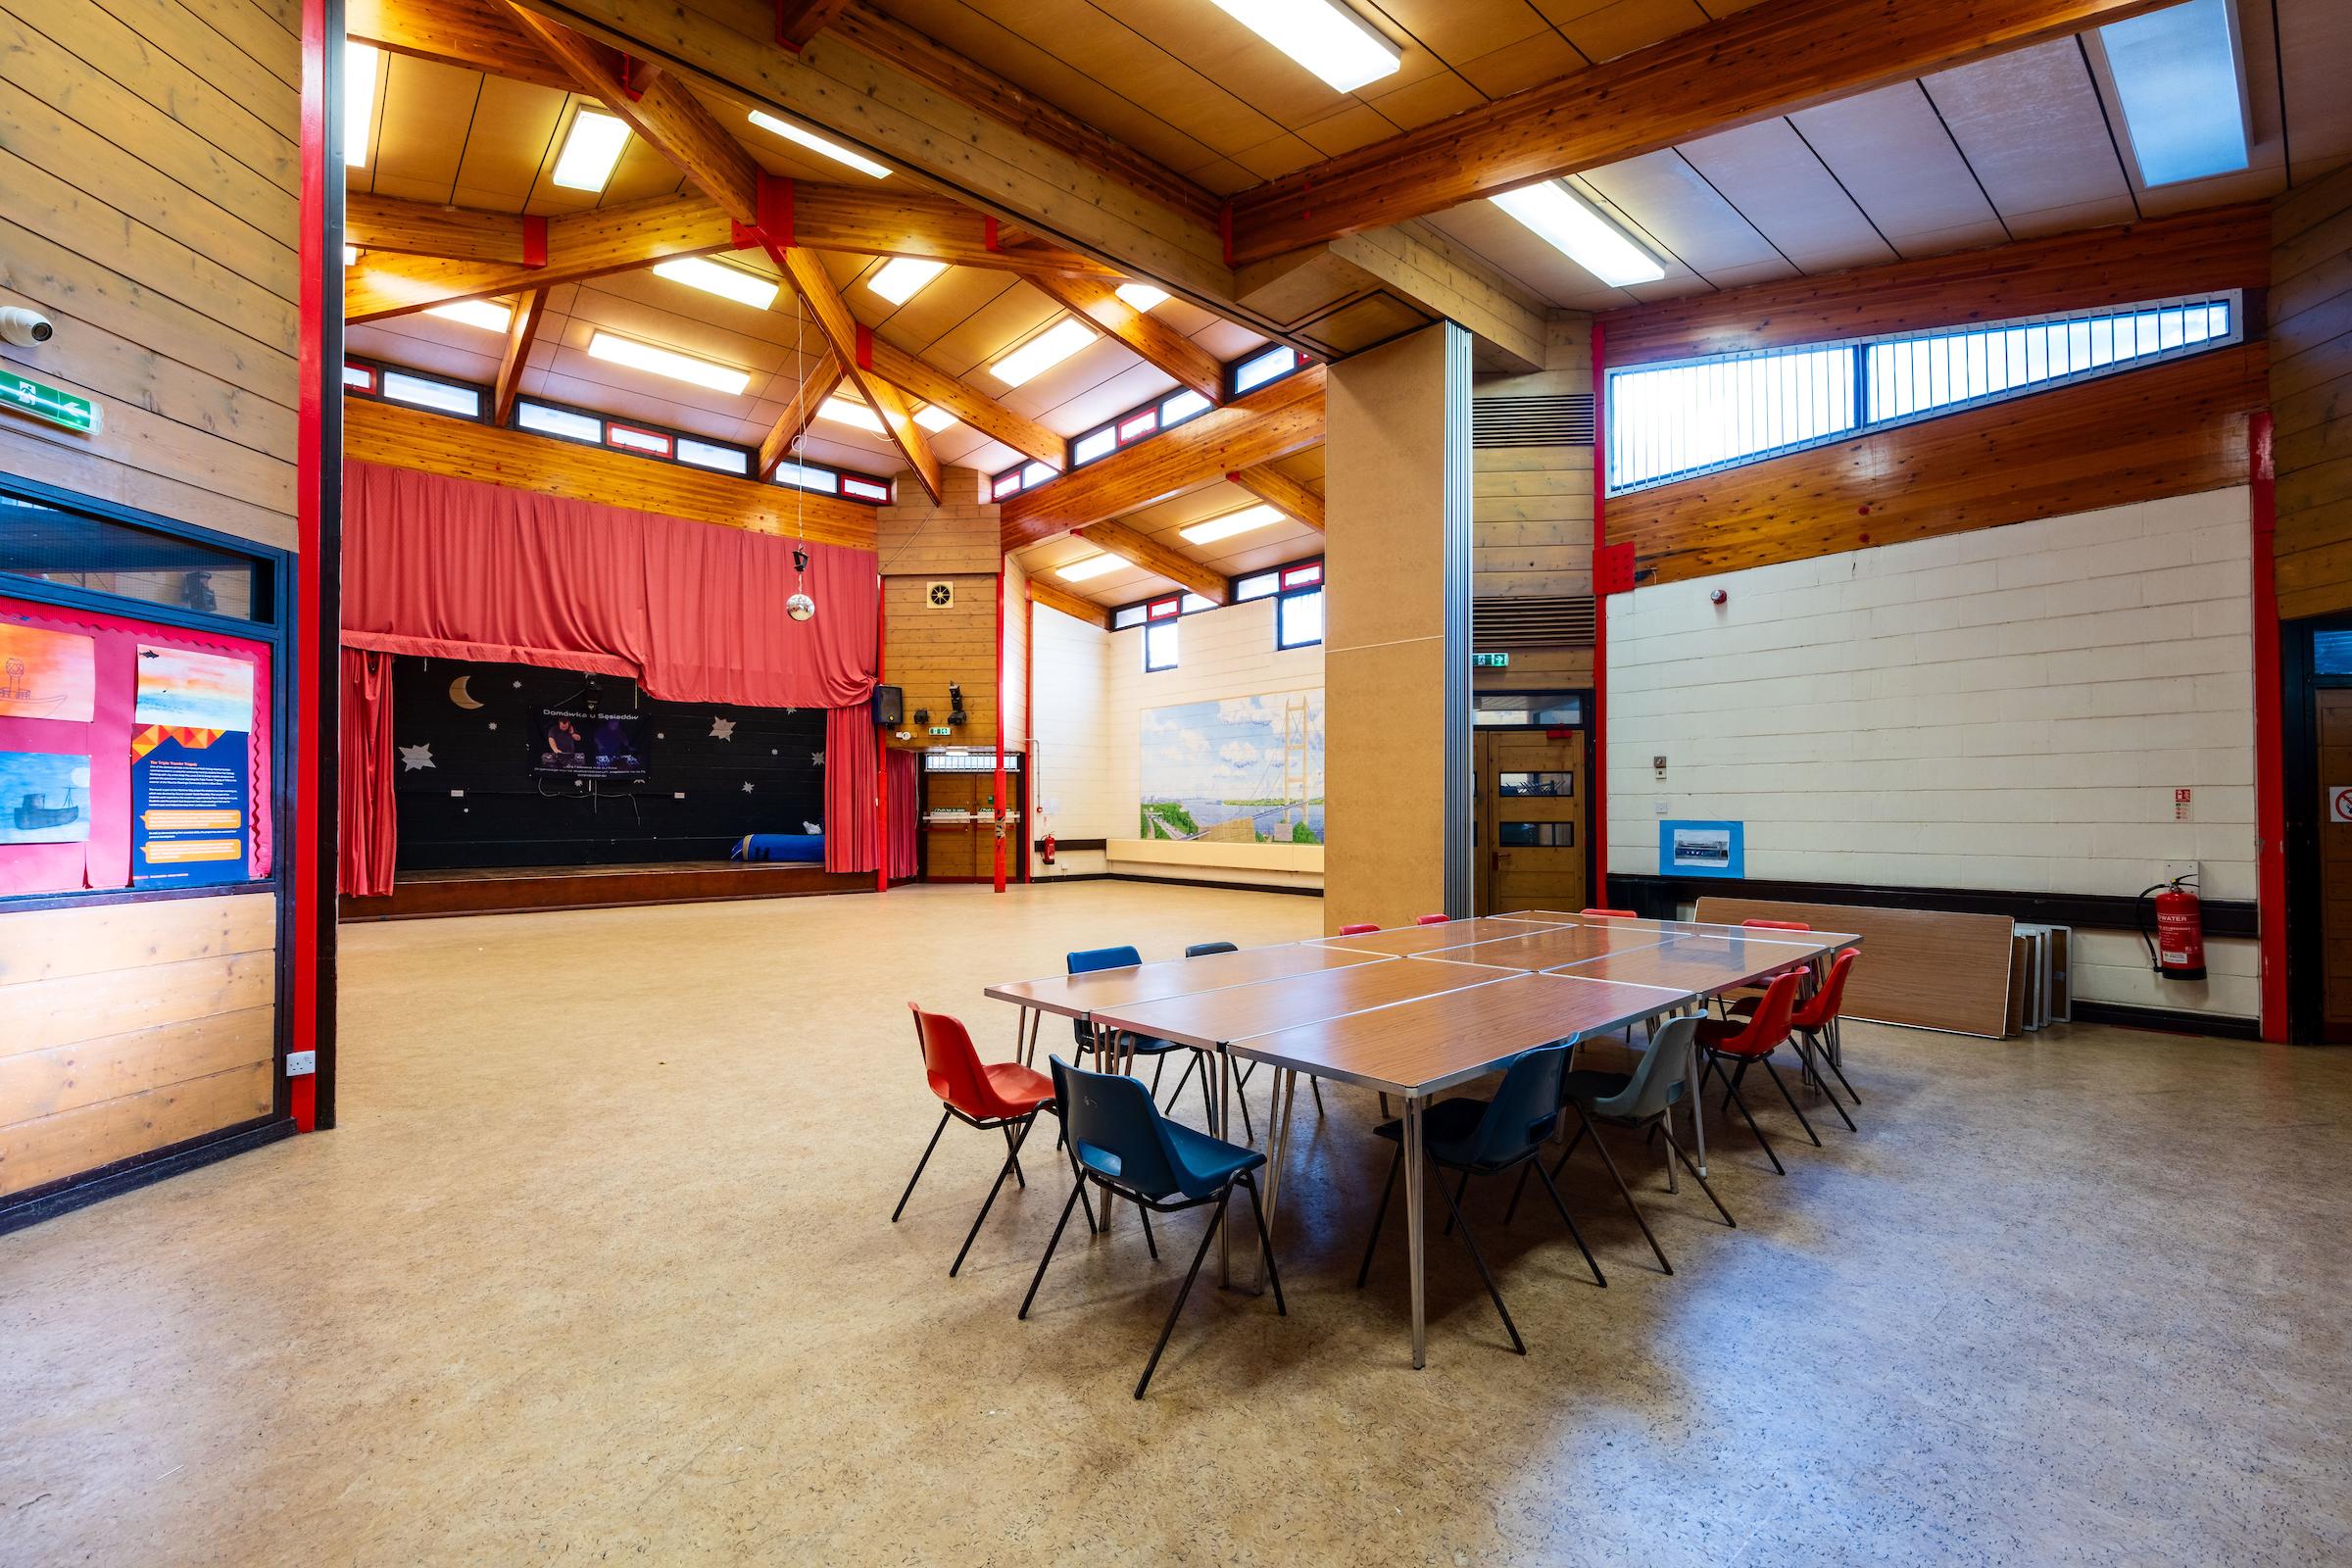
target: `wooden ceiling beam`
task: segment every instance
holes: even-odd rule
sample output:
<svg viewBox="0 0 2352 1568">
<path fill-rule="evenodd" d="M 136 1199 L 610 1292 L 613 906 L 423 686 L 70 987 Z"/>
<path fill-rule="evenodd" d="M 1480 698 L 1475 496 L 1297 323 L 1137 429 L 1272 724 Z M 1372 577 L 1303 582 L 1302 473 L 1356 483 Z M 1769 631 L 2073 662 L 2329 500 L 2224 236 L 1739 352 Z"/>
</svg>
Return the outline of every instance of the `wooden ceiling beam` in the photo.
<svg viewBox="0 0 2352 1568">
<path fill-rule="evenodd" d="M 534 290 L 515 302 L 494 389 L 495 421 L 503 427 L 508 421 L 519 391 L 520 375 L 527 367 L 530 350 L 546 313 L 548 292 L 544 288 Z"/>
<path fill-rule="evenodd" d="M 912 355 L 869 336 L 871 369 L 886 381 L 924 402 L 946 410 L 969 427 L 1058 470 L 1067 465 L 1066 439 L 1038 421 L 1019 415 L 988 395 L 933 368 Z"/>
<path fill-rule="evenodd" d="M 394 52 L 566 91 L 576 90 L 568 74 L 540 50 L 499 0 L 352 0 L 347 21 L 348 36 Z"/>
<path fill-rule="evenodd" d="M 816 252 L 802 248 L 770 245 L 767 251 L 808 309 L 850 384 L 884 426 L 885 432 L 902 454 L 934 503 L 943 500 L 942 468 L 899 390 L 859 360 L 860 329 Z"/>
<path fill-rule="evenodd" d="M 777 43 L 797 52 L 814 39 L 818 32 L 836 24 L 851 0 L 777 0 Z"/>
<path fill-rule="evenodd" d="M 1033 574 L 1027 580 L 1030 596 L 1035 603 L 1104 630 L 1109 630 L 1110 614 L 1106 608 Z"/>
<path fill-rule="evenodd" d="M 1316 445 L 1323 440 L 1325 368 L 1316 365 L 1054 480 L 1006 499 L 1000 514 L 1002 549 L 1010 552 L 1127 514 L 1245 468 Z"/>
<path fill-rule="evenodd" d="M 1699 136 L 2059 37 L 2156 8 L 2168 0 L 1766 0 L 1761 3 L 1562 78 L 1531 87 L 1285 175 L 1230 198 L 1231 263 L 1241 267 L 1313 244 L 1674 146 Z"/>
<path fill-rule="evenodd" d="M 374 249 L 376 229 L 353 228 L 350 242 L 369 248 L 346 273 L 346 318 L 354 322 L 400 316 L 457 300 L 497 297 L 644 267 L 671 257 L 704 255 L 735 249 L 739 239 L 727 215 L 703 195 L 658 198 L 551 219 L 546 223 L 546 265 L 393 253 Z M 468 226 L 477 229 L 482 249 L 494 246 L 493 231 L 512 234 L 516 250 L 521 249 L 525 222 L 521 217 L 467 214 Z M 371 220 L 384 219 L 395 204 L 373 197 L 363 212 Z M 399 230 L 415 240 L 424 219 L 404 220 Z M 423 204 L 400 204 L 432 214 Z"/>
<path fill-rule="evenodd" d="M 1229 602 L 1230 585 L 1222 574 L 1124 523 L 1106 519 L 1076 530 L 1079 536 L 1135 565 L 1176 583 L 1188 591 L 1220 606 Z"/>
<path fill-rule="evenodd" d="M 1132 350 L 1150 364 L 1214 404 L 1224 399 L 1223 366 L 1206 350 L 1148 313 L 1136 310 L 1117 295 L 1111 284 L 1096 279 L 1038 275 L 1029 280 L 1051 298 Z"/>
<path fill-rule="evenodd" d="M 1260 464 L 1228 472 L 1226 478 L 1296 520 L 1320 532 L 1325 530 L 1325 498 L 1305 483 L 1268 464 Z"/>
<path fill-rule="evenodd" d="M 524 265 L 527 255 L 524 219 L 515 215 L 454 208 L 353 191 L 346 196 L 345 241 L 365 249 L 452 259 Z"/>
<path fill-rule="evenodd" d="M 906 189 L 794 183 L 793 241 L 814 249 L 882 256 L 904 256 L 1032 275 L 1067 274 L 1080 277 L 1114 278 L 1121 275 L 1113 269 L 1071 250 L 1042 243 L 1010 243 L 999 232 L 992 238 L 992 220 L 949 198 Z"/>
<path fill-rule="evenodd" d="M 839 359 L 829 349 L 802 384 L 760 449 L 760 478 L 770 478 L 822 404 L 839 388 L 844 372 Z"/>
</svg>

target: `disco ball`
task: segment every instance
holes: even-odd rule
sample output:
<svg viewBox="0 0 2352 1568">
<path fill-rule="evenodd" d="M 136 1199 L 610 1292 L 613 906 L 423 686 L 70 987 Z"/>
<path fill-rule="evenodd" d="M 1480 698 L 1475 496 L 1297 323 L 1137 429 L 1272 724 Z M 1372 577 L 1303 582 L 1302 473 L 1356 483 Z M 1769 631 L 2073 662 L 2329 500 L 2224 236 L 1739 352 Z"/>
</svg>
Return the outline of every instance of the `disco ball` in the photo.
<svg viewBox="0 0 2352 1568">
<path fill-rule="evenodd" d="M 797 592 L 787 599 L 786 610 L 791 618 L 797 621 L 807 621 L 813 615 L 815 609 L 812 599 L 806 594 Z"/>
</svg>

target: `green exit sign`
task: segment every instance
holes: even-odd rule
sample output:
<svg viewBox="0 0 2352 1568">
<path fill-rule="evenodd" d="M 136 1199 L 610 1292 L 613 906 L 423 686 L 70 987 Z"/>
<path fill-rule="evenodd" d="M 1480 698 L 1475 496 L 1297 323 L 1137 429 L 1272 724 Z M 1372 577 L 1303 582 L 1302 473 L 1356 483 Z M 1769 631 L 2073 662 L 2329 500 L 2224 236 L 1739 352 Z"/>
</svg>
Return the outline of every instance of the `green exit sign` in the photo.
<svg viewBox="0 0 2352 1568">
<path fill-rule="evenodd" d="M 22 375 L 0 371 L 0 408 L 28 416 L 82 434 L 94 434 L 100 422 L 100 408 L 91 401 Z"/>
<path fill-rule="evenodd" d="M 1495 653 L 1473 653 L 1473 667 L 1497 668 L 1507 668 L 1511 658 L 1507 653 L 1497 652 Z"/>
</svg>

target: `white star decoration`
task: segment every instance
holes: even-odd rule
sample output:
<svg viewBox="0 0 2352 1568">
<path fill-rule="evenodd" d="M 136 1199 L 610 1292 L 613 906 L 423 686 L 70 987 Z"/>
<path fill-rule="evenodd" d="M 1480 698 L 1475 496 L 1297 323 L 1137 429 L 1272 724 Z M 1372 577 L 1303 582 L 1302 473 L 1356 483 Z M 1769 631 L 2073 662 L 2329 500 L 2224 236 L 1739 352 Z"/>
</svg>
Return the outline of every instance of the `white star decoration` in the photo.
<svg viewBox="0 0 2352 1568">
<path fill-rule="evenodd" d="M 743 792 L 748 793 L 754 792 L 755 787 L 752 782 L 746 781 L 742 786 Z"/>
<path fill-rule="evenodd" d="M 710 737 L 724 741 L 731 741 L 735 727 L 735 720 L 713 717 Z"/>
<path fill-rule="evenodd" d="M 823 765 L 826 754 L 821 750 L 811 752 L 811 760 L 814 765 Z"/>
<path fill-rule="evenodd" d="M 428 744 L 399 747 L 403 770 L 420 770 L 432 768 L 436 765 L 431 755 L 431 746 Z"/>
</svg>

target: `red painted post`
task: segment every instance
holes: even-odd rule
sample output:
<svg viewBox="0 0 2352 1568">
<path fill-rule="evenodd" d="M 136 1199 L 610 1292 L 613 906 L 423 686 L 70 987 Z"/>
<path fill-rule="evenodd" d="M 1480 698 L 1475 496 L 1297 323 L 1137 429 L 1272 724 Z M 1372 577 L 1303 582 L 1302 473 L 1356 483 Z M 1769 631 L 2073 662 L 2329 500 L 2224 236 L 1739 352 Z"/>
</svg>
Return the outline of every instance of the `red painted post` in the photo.
<svg viewBox="0 0 2352 1568">
<path fill-rule="evenodd" d="M 292 1001 L 288 1050 L 320 1052 L 319 1017 L 334 1004 L 331 983 L 321 987 L 322 936 L 321 902 L 330 912 L 335 899 L 334 845 L 319 834 L 321 748 L 332 743 L 323 733 L 321 640 L 337 638 L 320 613 L 325 569 L 322 484 L 330 455 L 325 450 L 325 260 L 327 219 L 328 50 L 342 48 L 341 34 L 329 37 L 326 0 L 304 0 L 300 117 L 300 265 L 297 591 L 292 662 L 296 673 L 295 823 L 284 839 L 290 850 L 287 893 L 292 905 Z M 316 1072 L 289 1080 L 289 1109 L 299 1131 L 312 1132 L 318 1123 Z M 332 1052 L 331 1030 L 323 1049 Z"/>
<path fill-rule="evenodd" d="M 995 712 L 995 755 L 993 814 L 995 830 L 993 879 L 994 891 L 1001 894 L 1006 889 L 1004 731 L 1008 716 L 1004 688 L 1005 618 L 1004 601 L 1005 575 L 1001 560 L 1000 571 L 996 575 L 995 602 L 996 629 Z"/>
<path fill-rule="evenodd" d="M 2256 767 L 2257 895 L 2261 988 L 2260 1014 L 2263 1039 L 2283 1043 L 2289 1034 L 2287 968 L 2285 816 L 2278 612 L 2275 579 L 2275 475 L 2273 416 L 2267 411 L 2249 415 L 2251 590 Z"/>
<path fill-rule="evenodd" d="M 1608 840 L 1606 761 L 1606 594 L 1600 589 L 1599 560 L 1607 544 L 1604 515 L 1606 481 L 1606 417 L 1603 328 L 1596 319 L 1591 327 L 1591 352 L 1593 397 L 1592 523 L 1593 613 L 1592 699 L 1589 753 L 1589 795 L 1592 805 L 1591 840 L 1593 870 L 1592 902 L 1597 907 L 1608 905 L 1607 882 Z"/>
</svg>

